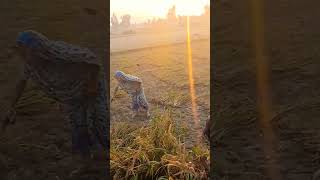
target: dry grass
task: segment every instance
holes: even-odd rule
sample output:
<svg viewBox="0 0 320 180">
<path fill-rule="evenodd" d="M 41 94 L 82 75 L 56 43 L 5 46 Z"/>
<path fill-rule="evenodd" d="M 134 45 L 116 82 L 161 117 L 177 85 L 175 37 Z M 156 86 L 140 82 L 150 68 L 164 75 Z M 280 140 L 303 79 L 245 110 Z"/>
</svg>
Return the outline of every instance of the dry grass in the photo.
<svg viewBox="0 0 320 180">
<path fill-rule="evenodd" d="M 111 147 L 110 151 L 111 161 L 111 171 L 114 179 L 208 179 L 209 163 L 209 147 L 203 144 L 197 145 L 197 133 L 202 130 L 209 112 L 209 62 L 210 48 L 209 41 L 202 41 L 200 42 L 193 42 L 192 46 L 193 54 L 193 65 L 196 94 L 201 127 L 196 127 L 194 123 L 192 114 L 188 75 L 187 51 L 185 43 L 178 45 L 174 44 L 164 47 L 151 48 L 138 51 L 124 52 L 111 55 L 111 63 L 110 76 L 113 77 L 115 70 L 121 70 L 125 72 L 139 77 L 143 80 L 143 84 L 146 96 L 150 105 L 151 122 L 146 126 L 141 118 L 140 120 L 130 118 L 132 113 L 127 106 L 130 105 L 130 98 L 124 93 L 121 90 L 111 105 Z M 111 95 L 117 82 L 111 77 L 110 88 Z"/>
<path fill-rule="evenodd" d="M 111 170 L 113 178 L 118 179 L 208 179 L 208 173 L 209 151 L 207 147 L 201 146 L 195 146 L 190 150 L 186 149 L 182 140 L 182 137 L 187 133 L 185 128 L 181 128 L 175 125 L 169 110 L 162 113 L 158 112 L 152 119 L 148 126 L 140 127 L 123 122 L 113 125 L 111 131 L 111 147 L 110 151 L 111 163 Z"/>
</svg>

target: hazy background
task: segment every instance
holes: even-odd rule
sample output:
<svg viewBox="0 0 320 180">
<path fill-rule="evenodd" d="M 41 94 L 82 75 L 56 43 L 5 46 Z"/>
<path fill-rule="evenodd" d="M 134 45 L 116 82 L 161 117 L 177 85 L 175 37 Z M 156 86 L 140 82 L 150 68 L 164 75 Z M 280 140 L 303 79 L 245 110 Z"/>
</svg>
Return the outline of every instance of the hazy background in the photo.
<svg viewBox="0 0 320 180">
<path fill-rule="evenodd" d="M 169 8 L 175 5 L 176 7 L 176 11 L 177 15 L 201 15 L 204 11 L 203 7 L 208 4 L 210 4 L 210 0 L 138 0 L 134 1 L 122 0 L 110 0 L 110 17 L 112 17 L 113 12 L 119 16 L 129 13 L 132 17 L 132 23 L 142 23 L 154 17 L 159 18 L 165 18 L 167 14 Z"/>
</svg>

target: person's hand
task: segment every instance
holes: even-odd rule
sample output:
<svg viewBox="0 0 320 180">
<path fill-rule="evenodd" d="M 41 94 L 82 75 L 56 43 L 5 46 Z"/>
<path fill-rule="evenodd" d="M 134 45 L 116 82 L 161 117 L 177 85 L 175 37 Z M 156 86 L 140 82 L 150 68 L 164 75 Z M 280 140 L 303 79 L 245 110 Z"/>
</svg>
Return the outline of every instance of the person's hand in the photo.
<svg viewBox="0 0 320 180">
<path fill-rule="evenodd" d="M 5 130 L 9 123 L 10 124 L 14 124 L 15 122 L 16 112 L 13 108 L 9 110 L 6 114 L 3 120 L 2 121 L 2 131 L 6 131 Z"/>
</svg>

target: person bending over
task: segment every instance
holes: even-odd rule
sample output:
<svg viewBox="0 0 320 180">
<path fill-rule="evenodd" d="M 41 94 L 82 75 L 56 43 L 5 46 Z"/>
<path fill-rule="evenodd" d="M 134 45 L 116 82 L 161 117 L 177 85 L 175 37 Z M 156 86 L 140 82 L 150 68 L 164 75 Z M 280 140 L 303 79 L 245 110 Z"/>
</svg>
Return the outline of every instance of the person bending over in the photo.
<svg viewBox="0 0 320 180">
<path fill-rule="evenodd" d="M 116 71 L 115 76 L 114 74 L 115 79 L 119 82 L 115 89 L 113 97 L 111 100 L 112 102 L 114 98 L 119 88 L 119 87 L 127 93 L 131 98 L 132 102 L 131 107 L 133 111 L 133 117 L 136 117 L 140 112 L 144 112 L 147 118 L 151 117 L 150 116 L 149 109 L 149 105 L 145 96 L 143 87 L 141 79 L 137 77 L 127 74 L 121 71 Z"/>
<path fill-rule="evenodd" d="M 32 80 L 48 96 L 54 99 L 60 103 L 63 111 L 68 118 L 72 128 L 72 148 L 73 152 L 81 155 L 81 157 L 90 157 L 93 151 L 103 152 L 107 149 L 109 134 L 107 127 L 108 120 L 106 112 L 107 108 L 106 91 L 104 78 L 99 74 L 102 74 L 98 59 L 90 50 L 73 45 L 60 41 L 53 41 L 41 34 L 32 30 L 20 32 L 16 41 L 16 48 L 21 57 L 24 62 L 24 78 L 17 84 L 16 93 L 2 126 L 3 131 L 4 131 L 15 113 L 15 106 L 23 92 L 28 80 Z"/>
</svg>

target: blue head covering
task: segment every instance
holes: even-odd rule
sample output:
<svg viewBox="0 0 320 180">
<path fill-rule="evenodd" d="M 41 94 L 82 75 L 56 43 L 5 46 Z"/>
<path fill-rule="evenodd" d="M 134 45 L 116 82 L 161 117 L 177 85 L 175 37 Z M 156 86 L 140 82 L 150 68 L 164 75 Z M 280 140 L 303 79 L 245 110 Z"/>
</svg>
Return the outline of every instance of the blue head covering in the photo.
<svg viewBox="0 0 320 180">
<path fill-rule="evenodd" d="M 123 78 L 125 75 L 123 72 L 118 70 L 117 72 L 116 70 L 115 77 L 118 78 Z"/>
<path fill-rule="evenodd" d="M 120 79 L 124 80 L 128 82 L 132 82 L 137 83 L 137 82 L 142 83 L 142 80 L 139 78 L 135 76 L 129 75 L 131 74 L 125 74 L 124 72 L 117 70 L 115 73 L 114 77 L 118 79 Z"/>
<path fill-rule="evenodd" d="M 71 44 L 66 43 L 62 41 L 56 41 L 50 40 L 42 34 L 32 30 L 28 30 L 20 33 L 19 34 L 16 40 L 17 44 L 31 49 L 33 56 L 44 60 L 53 61 L 57 63 L 62 63 L 69 62 L 76 63 L 83 62 L 91 65 L 100 66 L 100 63 L 97 57 L 93 52 L 86 48 L 82 48 Z"/>
<path fill-rule="evenodd" d="M 22 45 L 26 47 L 33 48 L 39 48 L 44 44 L 42 43 L 48 40 L 46 37 L 39 33 L 31 30 L 27 30 L 29 31 L 24 31 L 20 33 L 19 33 L 18 37 L 16 41 L 16 43 Z"/>
</svg>

